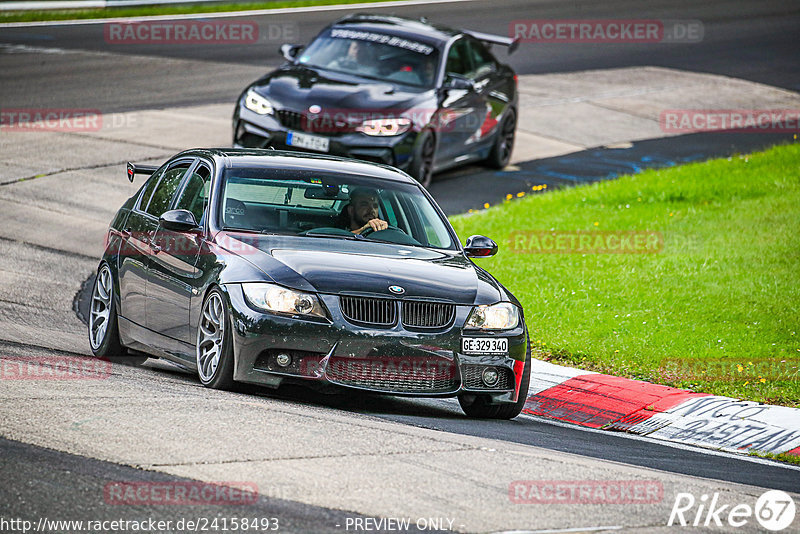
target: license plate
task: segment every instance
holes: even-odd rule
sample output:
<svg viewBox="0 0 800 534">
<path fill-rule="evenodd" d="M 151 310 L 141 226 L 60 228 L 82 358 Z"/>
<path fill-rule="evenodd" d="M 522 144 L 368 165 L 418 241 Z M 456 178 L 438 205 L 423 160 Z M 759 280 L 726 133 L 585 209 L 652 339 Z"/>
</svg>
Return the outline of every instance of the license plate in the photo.
<svg viewBox="0 0 800 534">
<path fill-rule="evenodd" d="M 508 338 L 470 338 L 464 337 L 462 340 L 462 348 L 461 352 L 465 354 L 507 354 L 508 350 Z"/>
<path fill-rule="evenodd" d="M 297 132 L 289 131 L 286 137 L 286 145 L 295 147 L 309 149 L 322 152 L 329 152 L 329 139 L 324 137 L 310 135 Z"/>
</svg>

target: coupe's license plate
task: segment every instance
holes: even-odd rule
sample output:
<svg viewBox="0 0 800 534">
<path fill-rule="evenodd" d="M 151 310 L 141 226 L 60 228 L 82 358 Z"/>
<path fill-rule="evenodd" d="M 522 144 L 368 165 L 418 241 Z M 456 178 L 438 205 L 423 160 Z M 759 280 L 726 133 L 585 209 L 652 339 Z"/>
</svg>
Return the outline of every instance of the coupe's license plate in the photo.
<svg viewBox="0 0 800 534">
<path fill-rule="evenodd" d="M 290 131 L 286 135 L 286 145 L 291 146 L 309 149 L 322 152 L 329 152 L 329 138 L 316 136 Z"/>
<path fill-rule="evenodd" d="M 507 354 L 508 350 L 508 338 L 470 338 L 464 337 L 462 340 L 462 353 L 467 354 Z"/>
</svg>

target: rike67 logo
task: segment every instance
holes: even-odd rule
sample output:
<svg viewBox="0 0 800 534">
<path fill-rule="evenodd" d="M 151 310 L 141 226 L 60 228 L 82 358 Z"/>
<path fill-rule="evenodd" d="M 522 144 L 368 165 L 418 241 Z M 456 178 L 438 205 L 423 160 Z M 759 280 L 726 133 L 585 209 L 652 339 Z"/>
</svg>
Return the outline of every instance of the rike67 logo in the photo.
<svg viewBox="0 0 800 534">
<path fill-rule="evenodd" d="M 698 500 L 691 493 L 677 493 L 667 525 L 702 527 L 722 527 L 726 529 L 744 527 L 754 518 L 762 528 L 774 532 L 781 531 L 789 527 L 794 521 L 796 512 L 795 503 L 790 495 L 780 490 L 770 490 L 761 495 L 753 506 L 744 503 L 730 504 L 722 504 L 719 493 L 715 493 L 711 496 L 703 493 Z"/>
</svg>

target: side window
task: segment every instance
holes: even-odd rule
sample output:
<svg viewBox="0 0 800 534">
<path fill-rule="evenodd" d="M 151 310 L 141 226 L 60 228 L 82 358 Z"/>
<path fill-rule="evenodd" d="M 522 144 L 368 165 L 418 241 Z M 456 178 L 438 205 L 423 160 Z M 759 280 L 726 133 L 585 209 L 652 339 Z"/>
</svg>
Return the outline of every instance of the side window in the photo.
<svg viewBox="0 0 800 534">
<path fill-rule="evenodd" d="M 477 41 L 470 41 L 468 44 L 468 48 L 472 62 L 472 68 L 468 75 L 471 79 L 478 79 L 496 70 L 496 63 L 493 57 L 483 45 Z"/>
<path fill-rule="evenodd" d="M 446 74 L 456 74 L 464 76 L 467 76 L 471 69 L 469 54 L 466 39 L 460 39 L 451 46 L 447 56 L 446 67 Z"/>
<path fill-rule="evenodd" d="M 184 188 L 175 206 L 175 209 L 185 209 L 193 213 L 197 222 L 201 222 L 208 202 L 209 194 L 211 172 L 207 165 L 201 163 L 188 179 Z"/>
<path fill-rule="evenodd" d="M 179 186 L 186 171 L 192 162 L 182 162 L 171 167 L 164 173 L 160 181 L 153 194 L 148 206 L 145 211 L 149 214 L 158 217 L 168 210 L 173 197 Z"/>
<path fill-rule="evenodd" d="M 165 167 L 163 167 L 152 175 L 145 184 L 144 189 L 140 197 L 137 209 L 144 211 L 147 207 L 154 190 L 164 172 Z"/>
</svg>

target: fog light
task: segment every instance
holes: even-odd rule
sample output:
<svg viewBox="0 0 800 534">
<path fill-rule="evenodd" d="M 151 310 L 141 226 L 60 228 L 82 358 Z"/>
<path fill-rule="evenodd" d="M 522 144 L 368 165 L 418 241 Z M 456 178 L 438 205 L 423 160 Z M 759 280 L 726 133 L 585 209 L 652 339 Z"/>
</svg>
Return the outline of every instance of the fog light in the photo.
<svg viewBox="0 0 800 534">
<path fill-rule="evenodd" d="M 290 355 L 286 353 L 279 353 L 276 357 L 276 363 L 282 367 L 286 367 L 290 365 L 291 361 L 292 360 Z"/>
<path fill-rule="evenodd" d="M 493 387 L 497 385 L 500 377 L 497 369 L 493 367 L 488 367 L 482 371 L 482 380 L 484 384 L 488 387 Z"/>
</svg>

